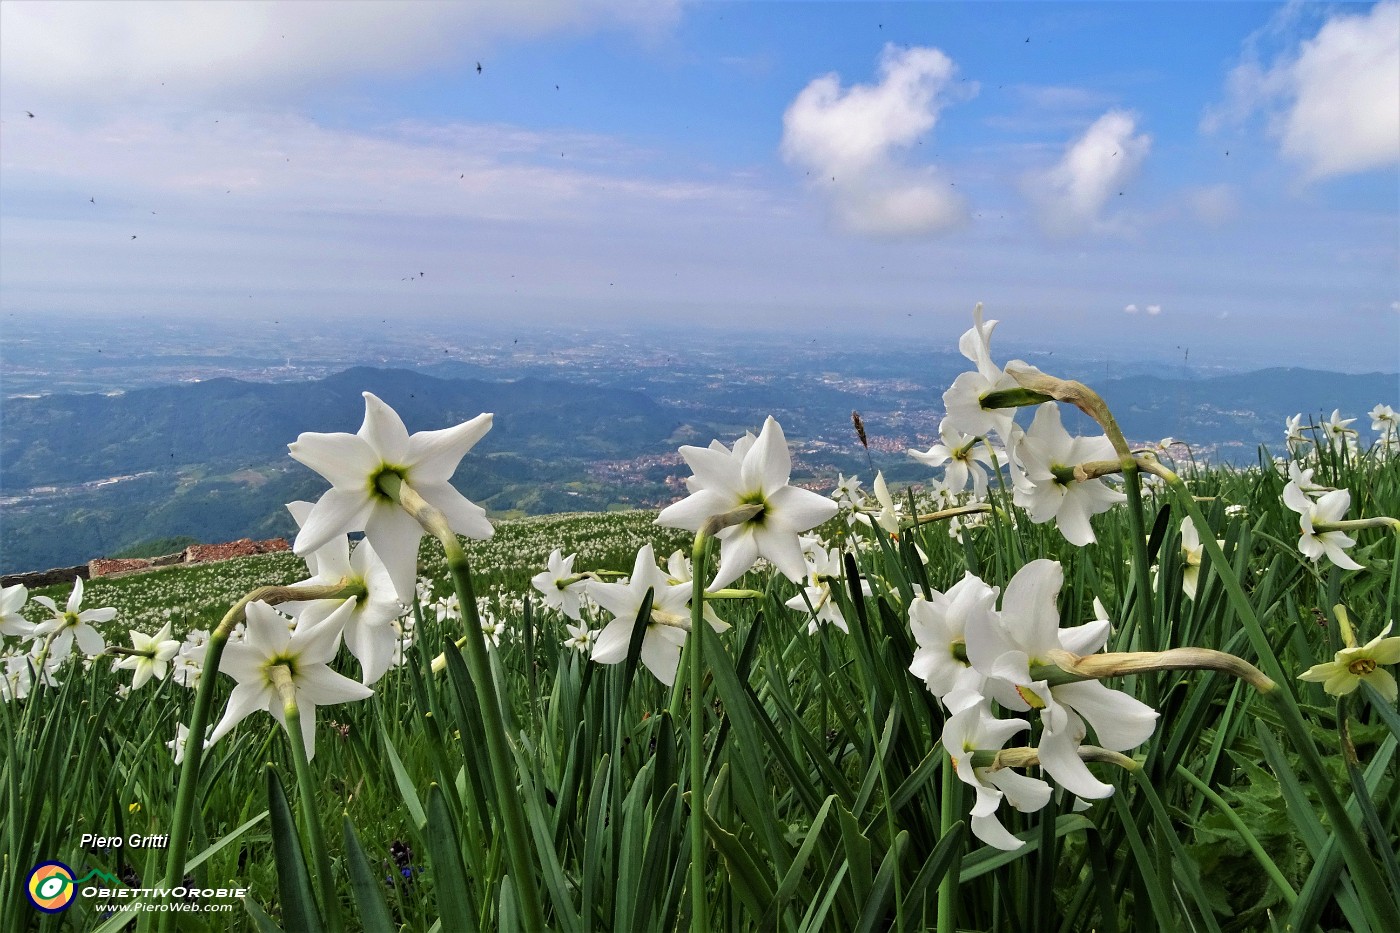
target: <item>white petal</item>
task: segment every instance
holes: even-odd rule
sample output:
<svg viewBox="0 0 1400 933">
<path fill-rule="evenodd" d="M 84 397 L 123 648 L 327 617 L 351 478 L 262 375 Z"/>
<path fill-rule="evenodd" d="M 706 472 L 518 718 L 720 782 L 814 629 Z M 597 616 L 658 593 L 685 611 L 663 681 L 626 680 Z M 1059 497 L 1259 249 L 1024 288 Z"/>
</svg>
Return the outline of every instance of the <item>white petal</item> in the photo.
<svg viewBox="0 0 1400 933">
<path fill-rule="evenodd" d="M 987 816 L 972 816 L 970 823 L 970 827 L 973 834 L 984 843 L 1005 851 L 1012 851 L 1024 846 L 1025 842 L 1010 834 L 994 814 Z"/>
<path fill-rule="evenodd" d="M 644 638 L 640 653 L 641 662 L 664 684 L 669 687 L 673 685 L 677 674 L 682 649 L 667 638 L 662 636 L 658 630 L 667 627 L 654 625 Z"/>
<path fill-rule="evenodd" d="M 1037 750 L 1043 769 L 1059 784 L 1076 796 L 1087 799 L 1098 799 L 1110 796 L 1113 792 L 1113 787 L 1096 779 L 1078 755 L 1077 744 L 1064 735 L 1057 736 L 1044 732 Z"/>
<path fill-rule="evenodd" d="M 418 546 L 424 533 L 422 527 L 402 508 L 392 502 L 382 501 L 375 504 L 365 523 L 365 537 L 373 544 L 375 552 L 382 560 L 393 582 L 394 588 L 401 601 L 410 602 L 416 593 Z"/>
<path fill-rule="evenodd" d="M 809 490 L 798 487 L 785 486 L 768 497 L 768 507 L 782 527 L 795 533 L 805 532 L 827 521 L 837 513 L 838 507 L 834 501 Z"/>
<path fill-rule="evenodd" d="M 722 540 L 720 565 L 714 579 L 708 586 L 709 591 L 721 589 L 736 580 L 751 568 L 759 556 L 759 550 L 751 527 L 738 528 L 738 533 Z"/>
<path fill-rule="evenodd" d="M 214 729 L 206 743 L 206 747 L 211 746 L 230 731 L 239 722 L 253 712 L 261 709 L 269 711 L 276 701 L 271 686 L 249 683 L 241 683 L 233 688 L 224 716 Z"/>
<path fill-rule="evenodd" d="M 1059 647 L 1058 633 L 1059 621 L 1057 598 L 1063 582 L 1063 570 L 1058 562 L 1039 558 L 1027 564 L 1019 570 L 1009 582 L 1003 595 L 1001 619 L 1009 636 L 1032 657 L 1044 657 L 1048 651 Z"/>
<path fill-rule="evenodd" d="M 352 598 L 341 602 L 332 614 L 317 624 L 304 627 L 299 625 L 288 641 L 285 652 L 297 658 L 298 665 L 326 664 L 338 650 L 340 638 L 352 613 L 356 607 L 356 599 Z"/>
<path fill-rule="evenodd" d="M 263 682 L 262 666 L 268 659 L 257 647 L 246 643 L 228 645 L 223 654 L 219 668 L 221 672 L 227 674 L 240 684 L 246 683 L 256 685 Z"/>
<path fill-rule="evenodd" d="M 595 640 L 590 658 L 596 662 L 606 664 L 618 663 L 625 659 L 633 631 L 635 618 L 635 612 L 632 618 L 617 617 L 605 627 Z"/>
<path fill-rule="evenodd" d="M 1342 550 L 1342 547 L 1348 547 L 1356 543 L 1350 537 L 1340 532 L 1327 532 L 1317 538 L 1327 556 L 1335 565 L 1342 569 L 1353 570 L 1363 569 L 1361 565 L 1354 560 Z"/>
<path fill-rule="evenodd" d="M 1064 537 L 1069 543 L 1082 547 L 1095 542 L 1096 538 L 1089 520 L 1089 514 L 1078 500 L 1067 493 L 1055 516 L 1057 526 Z"/>
<path fill-rule="evenodd" d="M 495 530 L 487 518 L 485 510 L 465 497 L 447 482 L 425 484 L 419 481 L 413 486 L 425 500 L 442 511 L 453 531 L 470 539 L 483 540 L 492 537 Z"/>
<path fill-rule="evenodd" d="M 447 429 L 420 432 L 410 436 L 407 455 L 413 483 L 448 483 L 455 472 L 462 458 L 493 426 L 493 413 L 483 413 L 468 421 Z"/>
<path fill-rule="evenodd" d="M 702 488 L 678 502 L 671 504 L 661 511 L 656 521 L 663 526 L 698 532 L 710 517 L 726 512 L 738 506 L 738 499 L 716 489 Z"/>
<path fill-rule="evenodd" d="M 1052 793 L 1052 789 L 1045 781 L 1024 775 L 1012 769 L 1008 768 L 986 773 L 985 778 L 1003 792 L 1007 802 L 1020 812 L 1036 812 L 1045 806 Z"/>
<path fill-rule="evenodd" d="M 760 490 L 767 493 L 786 487 L 791 471 L 791 460 L 784 433 L 778 422 L 770 416 L 766 420 L 757 440 L 744 456 L 741 472 L 741 482 L 746 491 Z"/>
<path fill-rule="evenodd" d="M 334 672 L 323 664 L 313 664 L 299 669 L 295 679 L 299 707 L 311 704 L 318 706 L 331 705 L 365 699 L 374 693 L 369 687 Z"/>
<path fill-rule="evenodd" d="M 83 624 L 73 628 L 73 634 L 82 652 L 89 657 L 96 657 L 104 651 L 106 646 L 103 638 L 89 625 Z"/>
<path fill-rule="evenodd" d="M 308 515 L 294 542 L 294 552 L 303 556 L 316 552 L 337 536 L 363 530 L 373 504 L 366 484 L 358 488 L 334 488 L 325 492 Z"/>
<path fill-rule="evenodd" d="M 291 636 L 286 619 L 265 602 L 257 601 L 248 604 L 246 610 L 246 637 L 245 644 L 258 650 L 264 658 L 270 658 L 284 651 L 290 641 Z"/>
<path fill-rule="evenodd" d="M 1086 655 L 1097 651 L 1105 644 L 1110 633 L 1111 623 L 1105 619 L 1098 619 L 1078 626 L 1060 629 L 1058 635 L 1062 647 L 1067 651 L 1081 655 Z"/>
<path fill-rule="evenodd" d="M 381 460 L 363 439 L 354 434 L 304 432 L 288 447 L 291 457 L 307 466 L 328 480 L 335 488 L 360 489 L 366 485 L 370 476 L 381 466 Z"/>
<path fill-rule="evenodd" d="M 1053 693 L 1057 700 L 1072 707 L 1093 729 L 1100 746 L 1115 751 L 1123 751 L 1136 747 L 1150 738 L 1155 729 L 1158 713 L 1147 705 L 1119 691 L 1113 690 L 1098 681 L 1086 681 L 1054 687 Z"/>
<path fill-rule="evenodd" d="M 362 683 L 368 685 L 377 681 L 391 665 L 398 645 L 398 636 L 393 627 L 387 624 L 369 625 L 360 623 L 349 626 L 345 633 L 345 642 L 351 653 L 360 661 L 362 672 Z"/>
<path fill-rule="evenodd" d="M 800 582 L 806 577 L 807 567 L 800 544 L 795 533 L 759 526 L 752 529 L 752 535 L 759 555 L 767 559 L 792 582 Z"/>
<path fill-rule="evenodd" d="M 682 445 L 679 451 L 694 474 L 694 479 L 702 489 L 711 489 L 737 502 L 742 493 L 740 464 L 729 451 L 723 449 L 703 448 Z"/>
<path fill-rule="evenodd" d="M 409 450 L 409 435 L 399 415 L 389 406 L 371 393 L 363 392 L 366 408 L 364 421 L 358 434 L 370 447 L 382 462 L 399 466 L 407 466 Z"/>
</svg>

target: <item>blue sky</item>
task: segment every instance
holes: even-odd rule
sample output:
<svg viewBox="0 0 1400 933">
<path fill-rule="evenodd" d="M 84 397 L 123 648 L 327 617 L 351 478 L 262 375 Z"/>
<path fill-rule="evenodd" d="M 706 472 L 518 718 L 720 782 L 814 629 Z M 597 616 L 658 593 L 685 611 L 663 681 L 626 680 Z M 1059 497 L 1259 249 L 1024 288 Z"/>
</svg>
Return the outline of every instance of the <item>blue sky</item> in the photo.
<svg viewBox="0 0 1400 933">
<path fill-rule="evenodd" d="M 1069 348 L 1113 358 L 1168 356 L 1190 345 L 1192 361 L 1396 370 L 1400 355 L 1400 4 L 1198 3 L 493 3 L 46 3 L 0 2 L 0 302 L 7 312 L 292 316 L 318 327 L 340 315 L 437 316 L 460 327 L 575 323 L 819 334 L 952 345 L 981 300 L 1014 349 Z"/>
</svg>

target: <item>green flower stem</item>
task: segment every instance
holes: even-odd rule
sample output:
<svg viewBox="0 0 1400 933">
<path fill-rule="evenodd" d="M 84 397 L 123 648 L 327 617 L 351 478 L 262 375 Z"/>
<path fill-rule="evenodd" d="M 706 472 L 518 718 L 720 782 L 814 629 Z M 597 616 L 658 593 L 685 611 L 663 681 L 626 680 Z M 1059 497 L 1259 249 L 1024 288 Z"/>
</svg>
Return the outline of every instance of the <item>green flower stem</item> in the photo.
<svg viewBox="0 0 1400 933">
<path fill-rule="evenodd" d="M 312 863 L 315 867 L 316 881 L 322 902 L 322 915 L 330 933 L 339 933 L 343 929 L 334 876 L 316 806 L 316 790 L 311 773 L 296 697 L 296 689 L 287 664 L 275 664 L 268 671 L 282 701 L 286 731 L 289 737 L 303 816 L 308 832 Z"/>
<path fill-rule="evenodd" d="M 523 928 L 532 931 L 546 929 L 538 888 L 531 840 L 525 819 L 516 775 L 509 752 L 504 713 L 497 695 L 484 636 L 481 629 L 467 558 L 457 537 L 450 527 L 445 516 L 396 475 L 384 474 L 378 480 L 380 489 L 396 501 L 429 533 L 441 542 L 463 615 L 465 632 L 464 656 L 477 699 L 505 837 L 513 884 L 517 893 Z"/>
<path fill-rule="evenodd" d="M 204 738 L 215 691 L 215 683 L 223 651 L 233 630 L 244 618 L 247 604 L 260 600 L 271 605 L 292 601 L 351 597 L 364 594 L 363 586 L 268 586 L 255 589 L 238 600 L 228 611 L 209 637 L 190 721 L 188 736 L 180 772 L 169 838 L 163 887 L 169 891 L 178 886 L 183 878 L 195 799 L 204 747 Z M 159 914 L 158 931 L 168 933 L 174 929 L 178 912 L 164 911 Z"/>
<path fill-rule="evenodd" d="M 936 928 L 937 933 L 956 933 L 956 898 L 958 886 L 957 862 L 944 874 L 939 883 Z M 954 799 L 959 783 L 951 756 L 945 755 L 941 768 L 940 817 L 940 840 L 946 837 L 958 818 Z"/>
<path fill-rule="evenodd" d="M 691 929 L 695 933 L 706 933 L 708 929 L 708 906 L 706 900 L 704 758 L 703 644 L 708 626 L 703 617 L 709 536 L 703 529 L 694 539 L 691 556 L 692 564 L 691 631 L 687 640 L 686 655 L 690 693 L 689 763 L 690 767 L 690 832 L 691 854 L 690 879 L 692 910 Z"/>
<path fill-rule="evenodd" d="M 1263 693 L 1279 715 L 1283 726 L 1302 760 L 1303 766 L 1328 815 L 1332 830 L 1346 856 L 1349 869 L 1361 900 L 1373 918 L 1393 915 L 1395 896 L 1388 890 L 1377 865 L 1356 825 L 1348 815 L 1335 789 L 1291 690 L 1274 689 Z M 1212 534 L 1203 534 L 1200 541 L 1211 561 L 1222 571 L 1218 576 L 1265 673 L 1277 682 L 1285 682 L 1289 677 L 1274 653 L 1267 636 L 1238 580 L 1233 573 L 1223 572 L 1229 568 L 1223 551 Z M 1165 481 L 1170 490 L 1200 529 L 1208 528 L 1204 517 L 1182 479 L 1160 463 L 1144 459 L 1142 467 Z"/>
</svg>

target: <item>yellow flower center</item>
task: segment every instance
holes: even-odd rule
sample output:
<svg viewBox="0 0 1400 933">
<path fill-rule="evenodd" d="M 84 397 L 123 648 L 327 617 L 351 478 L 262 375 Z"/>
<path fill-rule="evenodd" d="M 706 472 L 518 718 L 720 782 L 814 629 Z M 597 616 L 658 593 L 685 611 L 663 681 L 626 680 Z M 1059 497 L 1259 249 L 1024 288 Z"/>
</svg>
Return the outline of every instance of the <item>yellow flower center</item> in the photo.
<svg viewBox="0 0 1400 933">
<path fill-rule="evenodd" d="M 1373 658 L 1363 657 L 1352 661 L 1348 666 L 1348 671 L 1354 675 L 1364 677 L 1374 673 L 1377 668 L 1377 663 Z"/>
</svg>

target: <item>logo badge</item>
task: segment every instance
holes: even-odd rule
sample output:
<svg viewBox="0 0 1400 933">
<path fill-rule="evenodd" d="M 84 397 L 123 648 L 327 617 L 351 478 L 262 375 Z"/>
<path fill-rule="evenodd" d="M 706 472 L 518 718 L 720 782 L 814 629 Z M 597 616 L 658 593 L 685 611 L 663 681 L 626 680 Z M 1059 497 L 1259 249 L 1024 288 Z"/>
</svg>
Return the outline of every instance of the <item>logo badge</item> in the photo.
<svg viewBox="0 0 1400 933">
<path fill-rule="evenodd" d="M 35 866 L 29 874 L 26 884 L 26 893 L 34 908 L 47 913 L 57 913 L 67 909 L 75 898 L 76 886 L 72 871 L 66 864 L 55 861 L 48 861 Z"/>
</svg>

